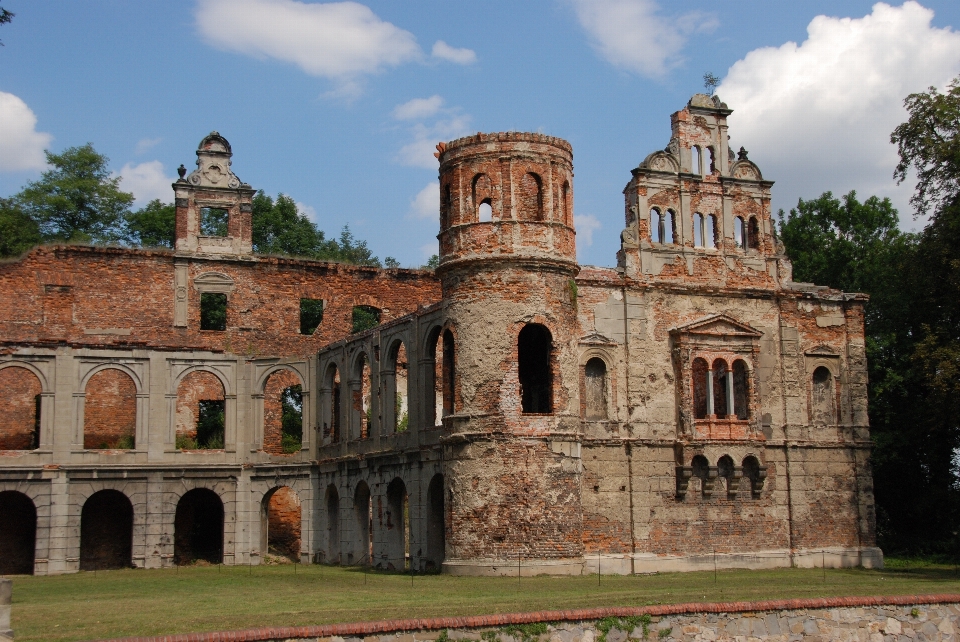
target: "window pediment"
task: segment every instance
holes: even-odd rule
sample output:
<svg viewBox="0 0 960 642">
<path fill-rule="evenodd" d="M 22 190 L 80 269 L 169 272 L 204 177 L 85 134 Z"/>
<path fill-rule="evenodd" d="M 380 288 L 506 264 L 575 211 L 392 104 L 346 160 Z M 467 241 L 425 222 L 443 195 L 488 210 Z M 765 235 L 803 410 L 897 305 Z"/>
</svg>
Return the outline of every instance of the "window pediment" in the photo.
<svg viewBox="0 0 960 642">
<path fill-rule="evenodd" d="M 762 332 L 725 314 L 714 314 L 691 323 L 676 327 L 670 330 L 671 335 L 702 335 L 716 337 L 755 339 L 762 337 Z"/>
</svg>

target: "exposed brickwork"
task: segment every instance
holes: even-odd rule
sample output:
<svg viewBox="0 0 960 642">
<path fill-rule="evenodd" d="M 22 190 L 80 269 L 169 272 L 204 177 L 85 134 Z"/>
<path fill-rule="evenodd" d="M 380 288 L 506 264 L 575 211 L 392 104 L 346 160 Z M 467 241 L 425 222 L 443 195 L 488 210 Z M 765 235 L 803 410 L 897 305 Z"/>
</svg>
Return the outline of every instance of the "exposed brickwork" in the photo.
<svg viewBox="0 0 960 642">
<path fill-rule="evenodd" d="M 301 548 L 301 502 L 295 491 L 288 487 L 281 487 L 274 492 L 269 499 L 268 516 L 268 543 L 269 551 L 299 561 Z"/>
<path fill-rule="evenodd" d="M 136 385 L 128 374 L 118 369 L 108 368 L 98 372 L 89 379 L 85 391 L 84 416 L 84 448 L 96 449 L 103 448 L 117 448 L 127 442 L 124 447 L 133 447 L 136 427 L 137 397 Z"/>
<path fill-rule="evenodd" d="M 25 368 L 7 367 L 0 370 L 0 450 L 23 450 L 35 447 L 35 437 L 37 422 L 37 398 L 42 390 L 40 382 L 34 374 Z"/>
<path fill-rule="evenodd" d="M 282 405 L 281 401 L 284 390 L 293 386 L 302 385 L 300 378 L 292 371 L 285 369 L 271 374 L 266 383 L 264 390 L 264 424 L 263 449 L 273 454 L 283 454 L 282 443 Z"/>
</svg>

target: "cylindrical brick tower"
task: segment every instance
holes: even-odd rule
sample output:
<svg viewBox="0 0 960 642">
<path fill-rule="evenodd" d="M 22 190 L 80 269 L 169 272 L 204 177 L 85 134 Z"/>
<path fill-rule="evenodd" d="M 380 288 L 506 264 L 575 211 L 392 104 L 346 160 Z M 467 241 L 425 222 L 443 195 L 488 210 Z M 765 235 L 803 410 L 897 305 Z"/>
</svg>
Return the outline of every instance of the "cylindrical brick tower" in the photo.
<svg viewBox="0 0 960 642">
<path fill-rule="evenodd" d="M 446 323 L 454 339 L 453 411 L 445 417 L 445 456 L 449 495 L 449 534 L 444 571 L 465 574 L 516 574 L 519 564 L 522 573 L 580 574 L 582 567 L 582 533 L 579 392 L 576 348 L 578 339 L 575 236 L 573 224 L 572 148 L 565 140 L 537 134 L 512 132 L 470 136 L 440 146 L 440 263 L 436 273 L 441 277 Z"/>
</svg>

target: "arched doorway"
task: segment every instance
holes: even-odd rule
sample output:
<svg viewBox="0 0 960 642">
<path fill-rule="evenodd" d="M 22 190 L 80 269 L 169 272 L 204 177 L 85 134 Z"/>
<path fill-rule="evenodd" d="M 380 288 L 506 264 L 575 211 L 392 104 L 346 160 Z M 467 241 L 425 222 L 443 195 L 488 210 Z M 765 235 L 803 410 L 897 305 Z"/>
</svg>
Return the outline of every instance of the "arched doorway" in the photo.
<svg viewBox="0 0 960 642">
<path fill-rule="evenodd" d="M 407 568 L 409 533 L 409 515 L 407 490 L 403 481 L 399 478 L 395 478 L 389 485 L 387 489 L 387 509 L 382 519 L 382 526 L 384 533 L 384 551 L 386 555 L 386 562 L 378 564 L 392 570 L 403 570 Z"/>
<path fill-rule="evenodd" d="M 33 502 L 27 495 L 14 491 L 2 491 L 0 495 L 0 575 L 33 574 L 35 550 L 37 513 Z"/>
<path fill-rule="evenodd" d="M 443 475 L 438 473 L 432 478 L 428 488 L 427 521 L 427 570 L 440 570 L 445 554 L 444 490 Z"/>
<path fill-rule="evenodd" d="M 356 519 L 356 539 L 353 563 L 361 565 L 370 565 L 372 558 L 372 531 L 371 527 L 372 515 L 372 507 L 371 494 L 367 483 L 361 480 L 358 484 L 354 496 L 354 511 Z"/>
<path fill-rule="evenodd" d="M 80 570 L 99 570 L 124 568 L 132 566 L 133 507 L 126 495 L 120 491 L 110 489 L 99 491 L 90 496 L 84 504 L 81 513 Z"/>
<path fill-rule="evenodd" d="M 211 563 L 221 563 L 223 553 L 223 530 L 224 514 L 222 501 L 216 493 L 208 489 L 198 488 L 185 493 L 178 502 L 175 516 L 174 557 L 175 564 L 187 564 L 199 560 L 204 560 Z"/>
<path fill-rule="evenodd" d="M 327 520 L 327 562 L 333 564 L 338 564 L 340 560 L 339 516 L 339 494 L 335 485 L 332 484 L 327 487 L 326 498 Z"/>
<path fill-rule="evenodd" d="M 261 507 L 261 551 L 266 554 L 299 562 L 301 546 L 301 502 L 297 493 L 287 485 L 272 490 L 265 495 Z"/>
</svg>

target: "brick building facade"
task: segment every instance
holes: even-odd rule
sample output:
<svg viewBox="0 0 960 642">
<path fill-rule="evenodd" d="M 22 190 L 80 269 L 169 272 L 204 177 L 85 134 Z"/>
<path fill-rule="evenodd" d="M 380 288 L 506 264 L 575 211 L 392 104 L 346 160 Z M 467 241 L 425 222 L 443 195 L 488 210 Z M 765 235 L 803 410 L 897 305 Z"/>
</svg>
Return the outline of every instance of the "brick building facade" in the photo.
<svg viewBox="0 0 960 642">
<path fill-rule="evenodd" d="M 231 146 L 215 132 L 200 142 L 196 171 L 174 183 L 178 238 L 172 251 L 47 245 L 0 266 L 0 569 L 41 574 L 130 565 L 152 568 L 204 559 L 232 564 L 260 564 L 269 552 L 315 562 L 488 574 L 588 572 L 626 573 L 731 566 L 883 564 L 875 543 L 863 328 L 864 297 L 792 281 L 789 262 L 772 231 L 769 183 L 743 151 L 728 150 L 727 106 L 701 94 L 672 116 L 671 143 L 639 164 L 625 189 L 625 223 L 615 269 L 578 265 L 575 250 L 572 149 L 563 139 L 524 133 L 479 134 L 440 145 L 440 265 L 436 272 L 361 267 L 252 254 L 252 189 L 230 170 Z M 379 316 L 379 326 L 364 331 L 352 324 L 358 310 Z M 292 407 L 301 417 L 296 439 L 286 433 Z"/>
</svg>

